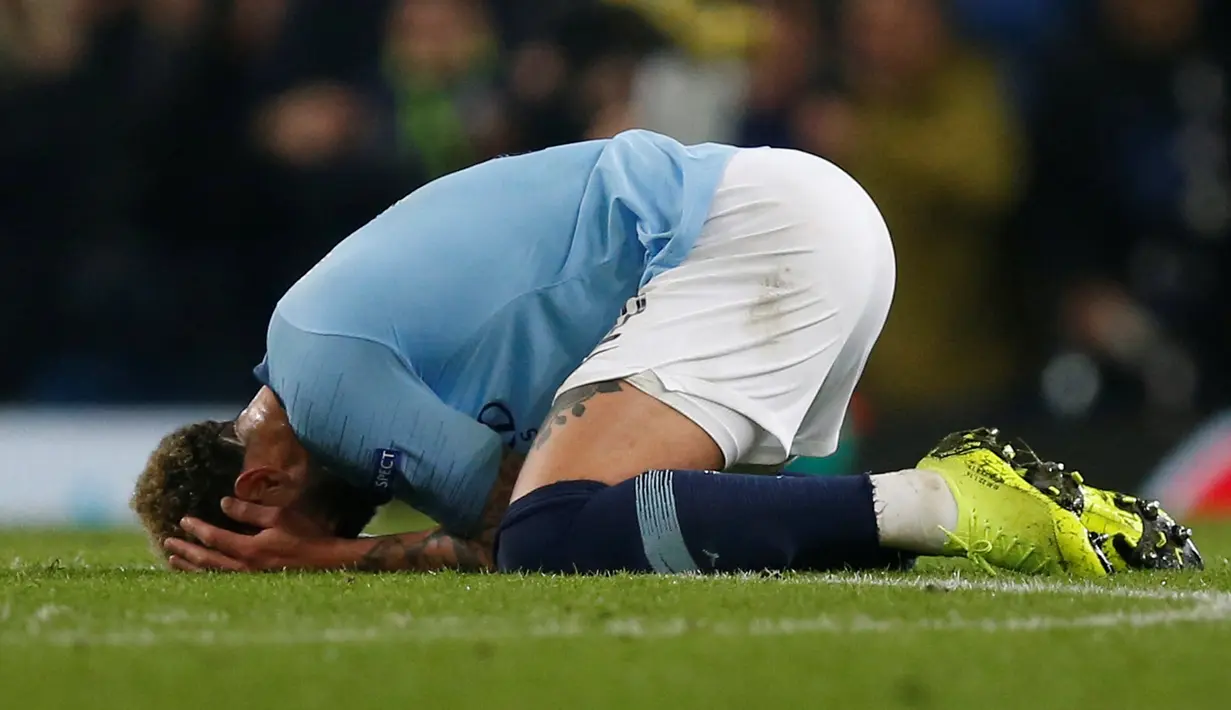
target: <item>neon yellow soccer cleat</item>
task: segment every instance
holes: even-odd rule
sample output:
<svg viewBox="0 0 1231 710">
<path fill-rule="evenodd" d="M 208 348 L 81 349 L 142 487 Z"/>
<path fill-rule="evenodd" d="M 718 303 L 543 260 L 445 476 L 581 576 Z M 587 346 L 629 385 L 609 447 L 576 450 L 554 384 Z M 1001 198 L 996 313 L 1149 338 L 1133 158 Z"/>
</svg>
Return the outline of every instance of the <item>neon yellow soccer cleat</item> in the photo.
<svg viewBox="0 0 1231 710">
<path fill-rule="evenodd" d="M 967 557 L 989 570 L 993 567 L 1031 574 L 1069 574 L 1082 577 L 1105 577 L 1113 569 L 1076 514 L 1064 509 L 1019 476 L 997 450 L 995 439 L 986 437 L 987 429 L 949 434 L 918 464 L 918 468 L 936 472 L 946 480 L 957 502 L 958 514 L 957 530 L 947 532 L 946 555 Z"/>
<path fill-rule="evenodd" d="M 1117 571 L 1140 569 L 1204 569 L 1203 560 L 1192 539 L 1192 531 L 1180 525 L 1154 501 L 1148 501 L 1086 485 L 1080 472 L 1066 470 L 1063 464 L 1044 461 L 1023 441 L 1017 440 L 1002 449 L 1022 477 L 1062 507 L 1079 515 L 1083 524 L 1093 533 L 1099 536 L 1096 543 Z M 989 430 L 993 440 L 996 435 L 995 430 Z"/>
</svg>

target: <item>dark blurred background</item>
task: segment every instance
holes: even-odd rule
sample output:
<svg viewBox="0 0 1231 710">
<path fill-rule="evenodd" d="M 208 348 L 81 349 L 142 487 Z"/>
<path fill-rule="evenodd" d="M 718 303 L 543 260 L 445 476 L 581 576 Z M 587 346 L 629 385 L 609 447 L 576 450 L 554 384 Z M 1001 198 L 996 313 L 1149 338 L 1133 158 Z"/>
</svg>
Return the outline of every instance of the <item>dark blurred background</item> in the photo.
<svg viewBox="0 0 1231 710">
<path fill-rule="evenodd" d="M 1046 455 L 1076 457 L 1104 480 L 1138 482 L 1192 427 L 1231 402 L 1231 204 L 1228 3 L 1212 0 L 249 0 L 0 0 L 0 401 L 29 406 L 248 401 L 270 309 L 283 291 L 337 241 L 423 182 L 496 155 L 649 127 L 684 140 L 796 147 L 831 159 L 860 180 L 881 206 L 896 242 L 899 282 L 893 311 L 861 387 L 848 438 L 854 467 L 903 468 L 949 428 L 993 422 L 1030 435 Z"/>
</svg>

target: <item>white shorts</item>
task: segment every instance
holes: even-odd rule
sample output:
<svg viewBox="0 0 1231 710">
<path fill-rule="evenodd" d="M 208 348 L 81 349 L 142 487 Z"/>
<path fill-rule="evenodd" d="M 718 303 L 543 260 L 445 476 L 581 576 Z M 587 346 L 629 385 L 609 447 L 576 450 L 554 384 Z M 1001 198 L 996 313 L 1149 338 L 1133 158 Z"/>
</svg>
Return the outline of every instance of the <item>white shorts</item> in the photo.
<svg viewBox="0 0 1231 710">
<path fill-rule="evenodd" d="M 687 416 L 705 430 L 723 450 L 728 468 L 737 464 L 773 465 L 793 456 L 826 456 L 834 452 L 851 396 L 889 311 L 895 280 L 894 254 L 886 226 L 874 202 L 851 177 L 826 160 L 797 151 L 760 148 L 740 151 L 730 160 L 697 244 L 681 265 L 654 278 L 630 301 L 612 331 L 621 337 L 605 340 L 563 384 L 559 392 L 600 381 L 623 379 Z"/>
</svg>

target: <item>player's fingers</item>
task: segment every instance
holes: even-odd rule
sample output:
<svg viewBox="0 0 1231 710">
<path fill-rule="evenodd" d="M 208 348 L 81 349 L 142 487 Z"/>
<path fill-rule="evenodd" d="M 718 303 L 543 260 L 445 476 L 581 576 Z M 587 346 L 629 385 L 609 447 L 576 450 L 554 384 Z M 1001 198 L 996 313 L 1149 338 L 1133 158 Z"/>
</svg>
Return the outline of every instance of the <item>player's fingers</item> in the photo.
<svg viewBox="0 0 1231 710">
<path fill-rule="evenodd" d="M 177 538 L 168 538 L 164 543 L 164 548 L 175 557 L 181 558 L 183 562 L 193 566 L 200 570 L 237 571 L 243 571 L 247 569 L 244 564 L 221 553 Z"/>
<path fill-rule="evenodd" d="M 198 540 L 203 546 L 220 552 L 229 557 L 239 559 L 247 559 L 251 550 L 251 537 L 222 529 L 195 518 L 187 517 L 181 520 L 181 526 L 185 531 Z"/>
<path fill-rule="evenodd" d="M 168 559 L 168 564 L 171 568 L 179 571 L 197 573 L 205 571 L 201 568 L 193 564 L 182 557 L 175 555 L 171 555 Z"/>
<path fill-rule="evenodd" d="M 282 509 L 277 507 L 263 505 L 240 500 L 232 497 L 224 497 L 221 502 L 221 507 L 224 513 L 233 520 L 265 529 L 276 527 Z"/>
</svg>

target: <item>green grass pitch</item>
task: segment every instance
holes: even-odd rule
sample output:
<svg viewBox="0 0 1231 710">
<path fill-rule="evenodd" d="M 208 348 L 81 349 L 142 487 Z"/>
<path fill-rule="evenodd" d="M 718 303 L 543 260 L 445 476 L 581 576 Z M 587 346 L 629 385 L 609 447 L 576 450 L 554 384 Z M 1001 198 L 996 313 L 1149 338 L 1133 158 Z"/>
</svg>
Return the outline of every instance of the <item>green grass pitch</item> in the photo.
<svg viewBox="0 0 1231 710">
<path fill-rule="evenodd" d="M 1231 635 L 1231 524 L 1196 526 L 1209 569 L 1199 574 L 1124 575 L 1096 586 L 1004 575 L 991 577 L 964 563 L 930 564 L 911 574 L 696 578 L 569 578 L 438 575 L 283 574 L 243 576 L 173 574 L 154 567 L 141 537 L 131 532 L 0 532 L 0 708 L 223 710 L 254 708 L 332 709 L 571 708 L 1077 708 L 1231 708 L 1228 663 Z"/>
</svg>

